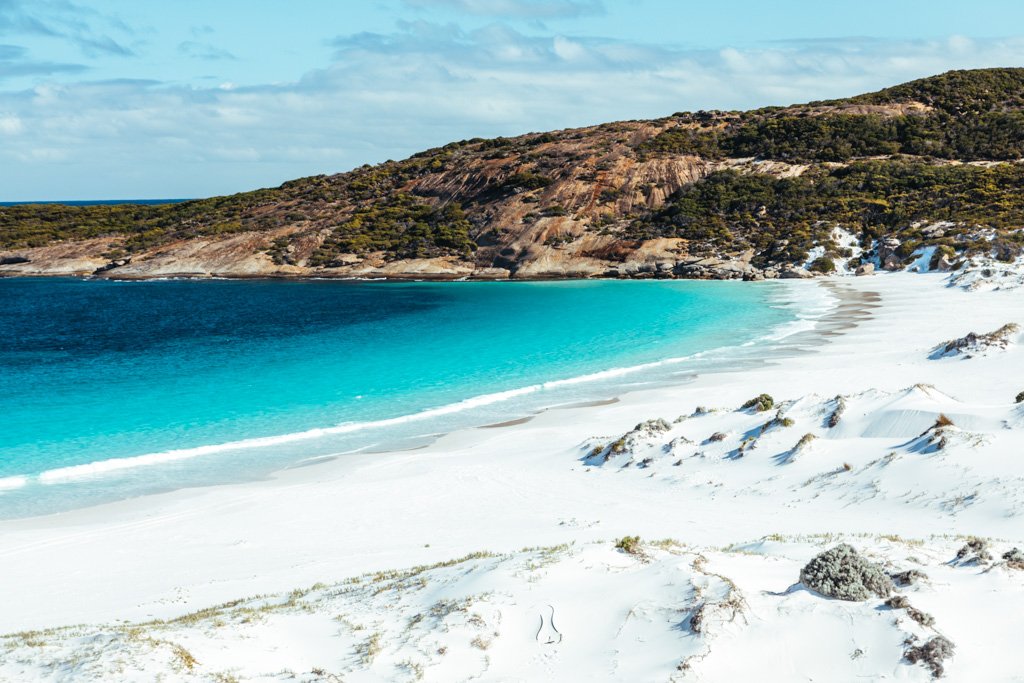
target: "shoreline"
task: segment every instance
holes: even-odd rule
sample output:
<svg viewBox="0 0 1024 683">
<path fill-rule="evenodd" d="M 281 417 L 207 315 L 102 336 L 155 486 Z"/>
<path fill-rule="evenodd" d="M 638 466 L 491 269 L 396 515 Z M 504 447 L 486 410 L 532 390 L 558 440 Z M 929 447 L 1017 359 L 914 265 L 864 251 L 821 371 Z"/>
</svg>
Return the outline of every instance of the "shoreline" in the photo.
<svg viewBox="0 0 1024 683">
<path fill-rule="evenodd" d="M 248 450 L 258 451 L 286 444 L 300 445 L 309 438 L 312 451 L 324 450 L 314 443 L 321 435 L 369 430 L 369 437 L 398 423 L 416 423 L 450 412 L 458 414 L 492 404 L 509 418 L 492 423 L 502 425 L 508 422 L 520 424 L 550 410 L 603 405 L 624 393 L 650 391 L 691 382 L 698 375 L 733 371 L 728 364 L 758 365 L 768 358 L 780 358 L 796 352 L 809 333 L 822 316 L 829 317 L 836 294 L 827 292 L 844 291 L 841 286 L 820 288 L 811 283 L 789 286 L 778 283 L 763 286 L 773 288 L 765 293 L 767 307 L 794 310 L 789 320 L 774 324 L 766 333 L 742 344 L 716 346 L 680 356 L 673 355 L 637 364 L 613 365 L 588 372 L 467 396 L 452 403 L 430 406 L 416 412 L 253 437 L 231 441 L 207 443 L 96 460 L 47 469 L 39 473 L 15 474 L 0 479 L 0 490 L 16 491 L 26 486 L 71 485 L 94 478 L 134 471 L 138 467 L 158 467 L 200 458 L 210 462 L 222 453 L 234 456 Z M 158 490 L 117 493 L 104 500 L 79 501 L 72 507 L 38 511 L 5 511 L 0 520 L 11 520 L 65 513 L 87 507 L 190 488 L 206 488 L 272 478 L 279 471 L 305 466 L 306 462 L 424 448 L 453 431 L 493 427 L 491 422 L 477 422 L 494 417 L 482 414 L 444 430 L 372 439 L 367 445 L 303 457 L 253 471 L 235 472 L 234 476 L 219 475 L 210 481 L 173 484 Z M 583 397 L 557 396 L 572 386 L 586 387 Z M 517 401 L 520 395 L 544 397 L 530 405 Z M 464 410 L 451 410 L 465 405 Z"/>
<path fill-rule="evenodd" d="M 805 277 L 782 277 L 751 279 L 734 277 L 692 277 L 672 275 L 657 275 L 646 272 L 613 276 L 570 273 L 563 275 L 552 274 L 532 275 L 522 277 L 463 274 L 428 274 L 420 273 L 398 274 L 391 273 L 379 276 L 355 276 L 351 275 L 271 273 L 250 274 L 240 273 L 175 273 L 152 275 L 133 275 L 107 276 L 102 273 L 88 272 L 17 272 L 0 269 L 0 279 L 37 278 L 63 278 L 83 281 L 136 282 L 161 281 L 208 281 L 212 280 L 235 281 L 247 281 L 262 280 L 270 281 L 379 282 L 436 282 L 441 283 L 476 282 L 555 282 L 578 281 L 639 281 L 742 282 L 746 283 L 755 282 L 797 280 L 828 280 L 837 276 L 811 272 Z"/>
</svg>

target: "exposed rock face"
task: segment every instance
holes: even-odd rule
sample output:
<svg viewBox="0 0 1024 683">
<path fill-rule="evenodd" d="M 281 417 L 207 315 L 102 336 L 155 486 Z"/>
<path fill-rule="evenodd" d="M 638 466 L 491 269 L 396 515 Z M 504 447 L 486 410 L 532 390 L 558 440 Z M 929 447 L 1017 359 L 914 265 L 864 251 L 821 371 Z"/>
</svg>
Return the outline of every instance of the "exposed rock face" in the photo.
<svg viewBox="0 0 1024 683">
<path fill-rule="evenodd" d="M 323 277 L 328 278 L 493 279 L 642 278 L 735 279 L 751 280 L 780 277 L 815 277 L 804 269 L 761 270 L 750 264 L 752 251 L 723 257 L 687 257 L 684 239 L 659 238 L 624 245 L 609 239 L 587 234 L 568 246 L 528 245 L 520 249 L 510 248 L 511 258 L 495 258 L 492 264 L 450 256 L 430 258 L 388 260 L 383 254 L 353 255 L 330 267 L 310 267 L 297 249 L 293 255 L 297 263 L 278 264 L 267 253 L 278 232 L 244 233 L 223 238 L 203 238 L 176 242 L 126 258 L 111 259 L 103 255 L 119 242 L 111 238 L 0 252 L 0 275 L 88 275 L 116 279 L 137 279 L 163 277 Z"/>
<path fill-rule="evenodd" d="M 854 548 L 847 544 L 841 544 L 820 554 L 810 561 L 801 571 L 800 580 L 808 588 L 829 597 L 851 601 L 864 601 L 874 596 L 886 598 L 893 592 L 893 582 L 879 565 L 873 563 L 858 555 Z"/>
<path fill-rule="evenodd" d="M 901 243 L 898 238 L 889 237 L 882 240 L 878 247 L 878 253 L 879 259 L 882 269 L 889 271 L 896 271 L 903 268 L 902 259 L 897 255 L 896 251 L 899 247 Z"/>
<path fill-rule="evenodd" d="M 80 242 L 55 244 L 42 247 L 5 252 L 0 252 L 0 275 L 43 276 L 76 276 L 89 275 L 108 264 L 110 260 L 101 254 L 108 251 L 111 239 L 95 239 Z"/>
</svg>

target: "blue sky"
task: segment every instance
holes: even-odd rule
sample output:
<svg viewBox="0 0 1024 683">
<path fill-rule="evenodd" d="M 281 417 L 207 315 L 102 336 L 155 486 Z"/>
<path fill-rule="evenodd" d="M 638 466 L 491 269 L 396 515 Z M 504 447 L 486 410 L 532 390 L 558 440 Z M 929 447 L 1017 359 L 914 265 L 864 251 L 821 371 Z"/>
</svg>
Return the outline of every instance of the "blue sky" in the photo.
<svg viewBox="0 0 1024 683">
<path fill-rule="evenodd" d="M 750 107 L 848 95 L 955 68 L 1024 65 L 1024 2 L 865 0 L 856 2 L 720 0 L 178 0 L 0 0 L 0 200 L 207 196 L 272 185 L 297 176 L 342 171 L 460 139 L 578 126 L 618 119 L 655 117 L 686 109 Z"/>
</svg>

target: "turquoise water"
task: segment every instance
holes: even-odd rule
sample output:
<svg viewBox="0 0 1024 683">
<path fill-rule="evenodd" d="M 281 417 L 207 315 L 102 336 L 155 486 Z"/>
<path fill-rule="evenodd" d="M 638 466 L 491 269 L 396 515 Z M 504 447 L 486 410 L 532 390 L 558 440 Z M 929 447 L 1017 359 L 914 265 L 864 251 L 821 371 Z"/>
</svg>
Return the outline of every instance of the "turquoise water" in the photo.
<svg viewBox="0 0 1024 683">
<path fill-rule="evenodd" d="M 233 281 L 120 282 L 41 279 L 0 279 L 0 516 L 34 514 L 179 487 L 258 477 L 311 457 L 415 443 L 427 435 L 505 420 L 558 404 L 614 396 L 618 391 L 657 382 L 678 381 L 706 359 L 692 354 L 748 343 L 795 319 L 777 283 L 694 282 L 420 283 Z"/>
</svg>

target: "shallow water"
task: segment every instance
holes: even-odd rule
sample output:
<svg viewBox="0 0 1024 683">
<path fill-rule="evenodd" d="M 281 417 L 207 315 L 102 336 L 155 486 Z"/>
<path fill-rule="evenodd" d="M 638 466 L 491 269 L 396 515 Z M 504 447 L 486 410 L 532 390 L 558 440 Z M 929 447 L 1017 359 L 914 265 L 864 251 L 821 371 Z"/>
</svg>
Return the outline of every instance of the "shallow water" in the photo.
<svg viewBox="0 0 1024 683">
<path fill-rule="evenodd" d="M 728 361 L 728 351 L 786 328 L 796 317 L 781 283 L 694 282 L 402 283 L 307 281 L 174 281 L 118 282 L 53 279 L 0 279 L 0 516 L 33 514 L 178 487 L 258 477 L 309 457 L 416 442 L 426 435 L 507 420 L 556 404 L 612 397 L 617 391 L 658 382 L 677 381 L 713 358 Z"/>
</svg>

